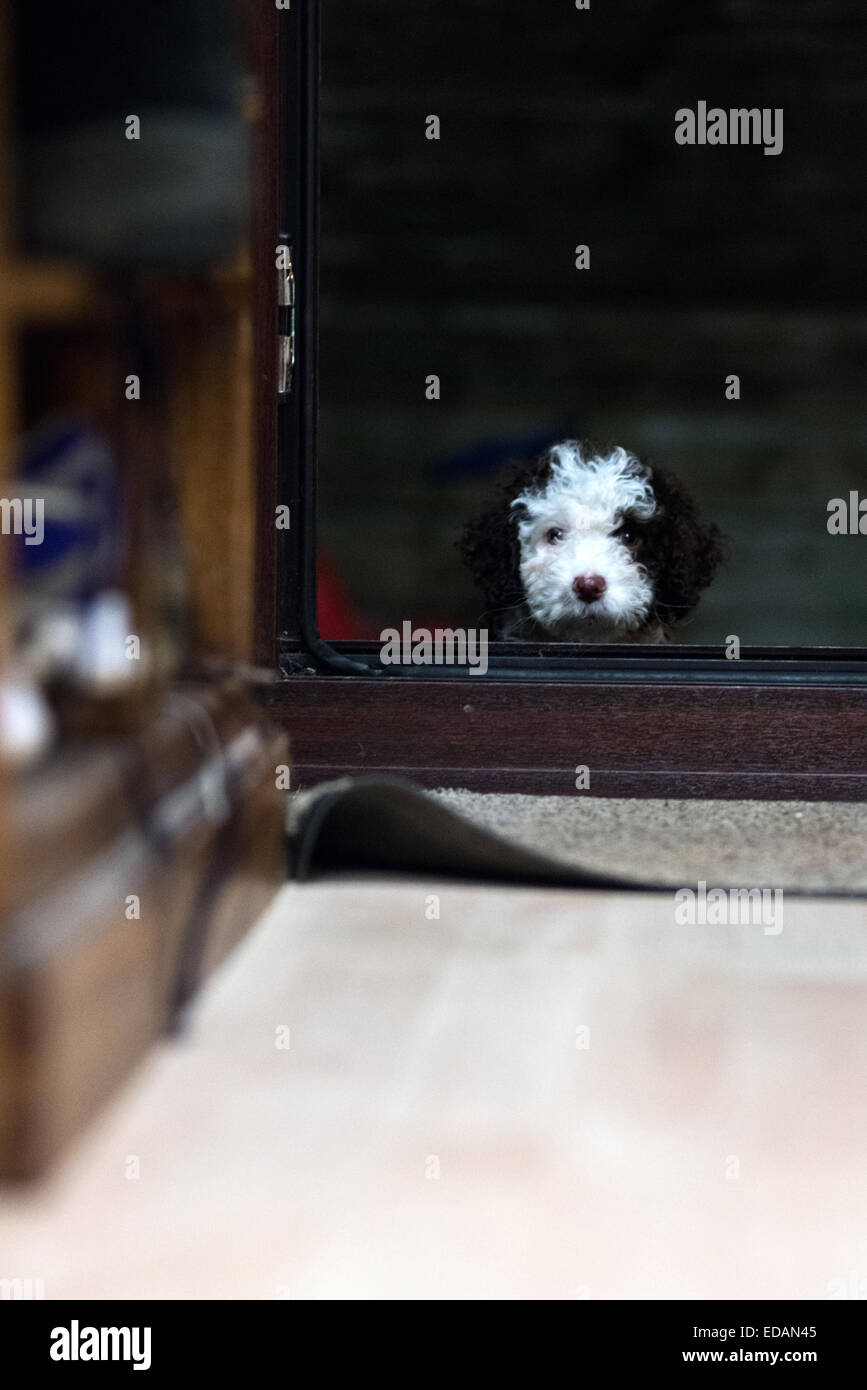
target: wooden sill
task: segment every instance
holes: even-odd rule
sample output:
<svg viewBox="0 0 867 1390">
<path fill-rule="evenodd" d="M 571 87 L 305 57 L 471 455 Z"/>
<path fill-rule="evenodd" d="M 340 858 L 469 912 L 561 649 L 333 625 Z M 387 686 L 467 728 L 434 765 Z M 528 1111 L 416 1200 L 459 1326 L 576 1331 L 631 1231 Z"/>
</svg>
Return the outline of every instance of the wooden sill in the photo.
<svg viewBox="0 0 867 1390">
<path fill-rule="evenodd" d="M 576 767 L 590 768 L 590 796 L 837 800 L 867 800 L 867 752 L 862 735 L 867 717 L 867 685 L 765 686 L 742 684 L 520 682 L 485 678 L 412 680 L 298 675 L 260 692 L 272 720 L 288 732 L 293 746 L 293 786 L 300 790 L 330 778 L 371 774 L 403 776 L 424 787 L 458 787 L 471 790 L 575 796 Z"/>
</svg>

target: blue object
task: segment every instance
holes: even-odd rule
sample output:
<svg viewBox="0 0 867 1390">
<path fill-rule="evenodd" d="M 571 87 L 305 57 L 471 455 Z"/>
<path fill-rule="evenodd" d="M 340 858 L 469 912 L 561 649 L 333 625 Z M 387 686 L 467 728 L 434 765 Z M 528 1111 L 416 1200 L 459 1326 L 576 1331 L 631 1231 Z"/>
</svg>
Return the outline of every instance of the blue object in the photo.
<svg viewBox="0 0 867 1390">
<path fill-rule="evenodd" d="M 46 597 L 86 601 L 103 589 L 120 585 L 125 544 L 125 530 L 117 472 L 110 444 L 99 432 L 74 420 L 60 419 L 47 422 L 22 443 L 15 479 L 7 484 L 8 494 L 44 500 L 44 538 L 41 544 L 25 545 L 23 536 L 15 536 L 12 565 L 22 587 L 30 598 L 41 592 Z"/>
<path fill-rule="evenodd" d="M 509 462 L 532 459 L 552 444 L 566 438 L 575 438 L 575 433 L 568 421 L 547 425 L 529 434 L 508 438 L 490 438 L 481 440 L 435 460 L 432 471 L 435 478 L 443 482 L 493 473 Z"/>
</svg>

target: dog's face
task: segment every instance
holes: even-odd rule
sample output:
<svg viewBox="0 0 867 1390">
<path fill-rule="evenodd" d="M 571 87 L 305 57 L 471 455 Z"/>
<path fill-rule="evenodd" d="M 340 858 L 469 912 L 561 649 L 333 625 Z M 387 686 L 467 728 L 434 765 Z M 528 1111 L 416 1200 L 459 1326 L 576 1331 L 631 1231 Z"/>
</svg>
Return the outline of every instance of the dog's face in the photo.
<svg viewBox="0 0 867 1390">
<path fill-rule="evenodd" d="M 489 604 L 485 615 L 498 636 L 566 641 L 655 641 L 693 609 L 724 555 L 723 539 L 716 525 L 702 521 L 691 498 L 672 475 L 648 466 L 621 447 L 605 450 L 571 440 L 557 445 L 520 470 L 504 485 L 499 501 L 467 526 L 459 547 Z"/>
<path fill-rule="evenodd" d="M 585 458 L 576 444 L 559 445 L 551 451 L 550 476 L 542 488 L 521 493 L 512 503 L 520 544 L 520 575 L 526 605 L 534 622 L 559 640 L 616 639 L 619 635 L 634 632 L 646 624 L 654 598 L 654 583 L 641 557 L 644 526 L 658 509 L 648 469 L 621 448 L 606 456 Z"/>
</svg>

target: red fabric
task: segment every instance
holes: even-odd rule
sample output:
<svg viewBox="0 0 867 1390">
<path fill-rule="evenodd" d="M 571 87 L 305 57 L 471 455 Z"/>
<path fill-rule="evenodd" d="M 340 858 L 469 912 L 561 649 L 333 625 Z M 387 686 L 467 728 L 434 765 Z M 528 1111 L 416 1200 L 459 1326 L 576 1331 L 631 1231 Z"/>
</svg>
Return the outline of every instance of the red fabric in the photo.
<svg viewBox="0 0 867 1390">
<path fill-rule="evenodd" d="M 446 614 L 417 616 L 405 614 L 382 621 L 375 626 L 356 608 L 345 589 L 337 568 L 330 556 L 320 552 L 317 562 L 317 602 L 319 635 L 326 640 L 366 640 L 379 641 L 381 628 L 392 627 L 401 632 L 403 620 L 411 619 L 414 629 L 423 628 L 432 631 L 438 628 L 450 628 L 455 626 L 455 619 Z"/>
<path fill-rule="evenodd" d="M 317 600 L 319 633 L 325 640 L 360 640 L 371 636 L 370 630 L 350 600 L 342 584 L 336 568 L 330 558 L 320 552 L 317 562 Z"/>
</svg>

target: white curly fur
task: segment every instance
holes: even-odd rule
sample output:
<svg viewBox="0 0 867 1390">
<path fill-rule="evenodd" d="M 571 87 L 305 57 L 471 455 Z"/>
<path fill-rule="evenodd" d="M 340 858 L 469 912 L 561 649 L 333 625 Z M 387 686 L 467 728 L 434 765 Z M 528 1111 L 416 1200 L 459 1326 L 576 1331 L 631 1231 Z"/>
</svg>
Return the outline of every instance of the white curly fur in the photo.
<svg viewBox="0 0 867 1390">
<path fill-rule="evenodd" d="M 626 541 L 615 534 L 624 517 L 645 520 L 655 513 L 657 505 L 648 469 L 622 447 L 605 456 L 584 457 L 579 444 L 570 440 L 551 449 L 551 477 L 543 489 L 526 491 L 511 504 L 517 515 L 521 553 L 520 572 L 529 617 L 560 641 L 615 641 L 645 624 L 653 599 L 653 585 L 644 567 L 636 561 Z M 599 576 L 605 583 L 604 593 L 594 602 L 584 602 L 573 586 L 581 576 Z"/>
</svg>

